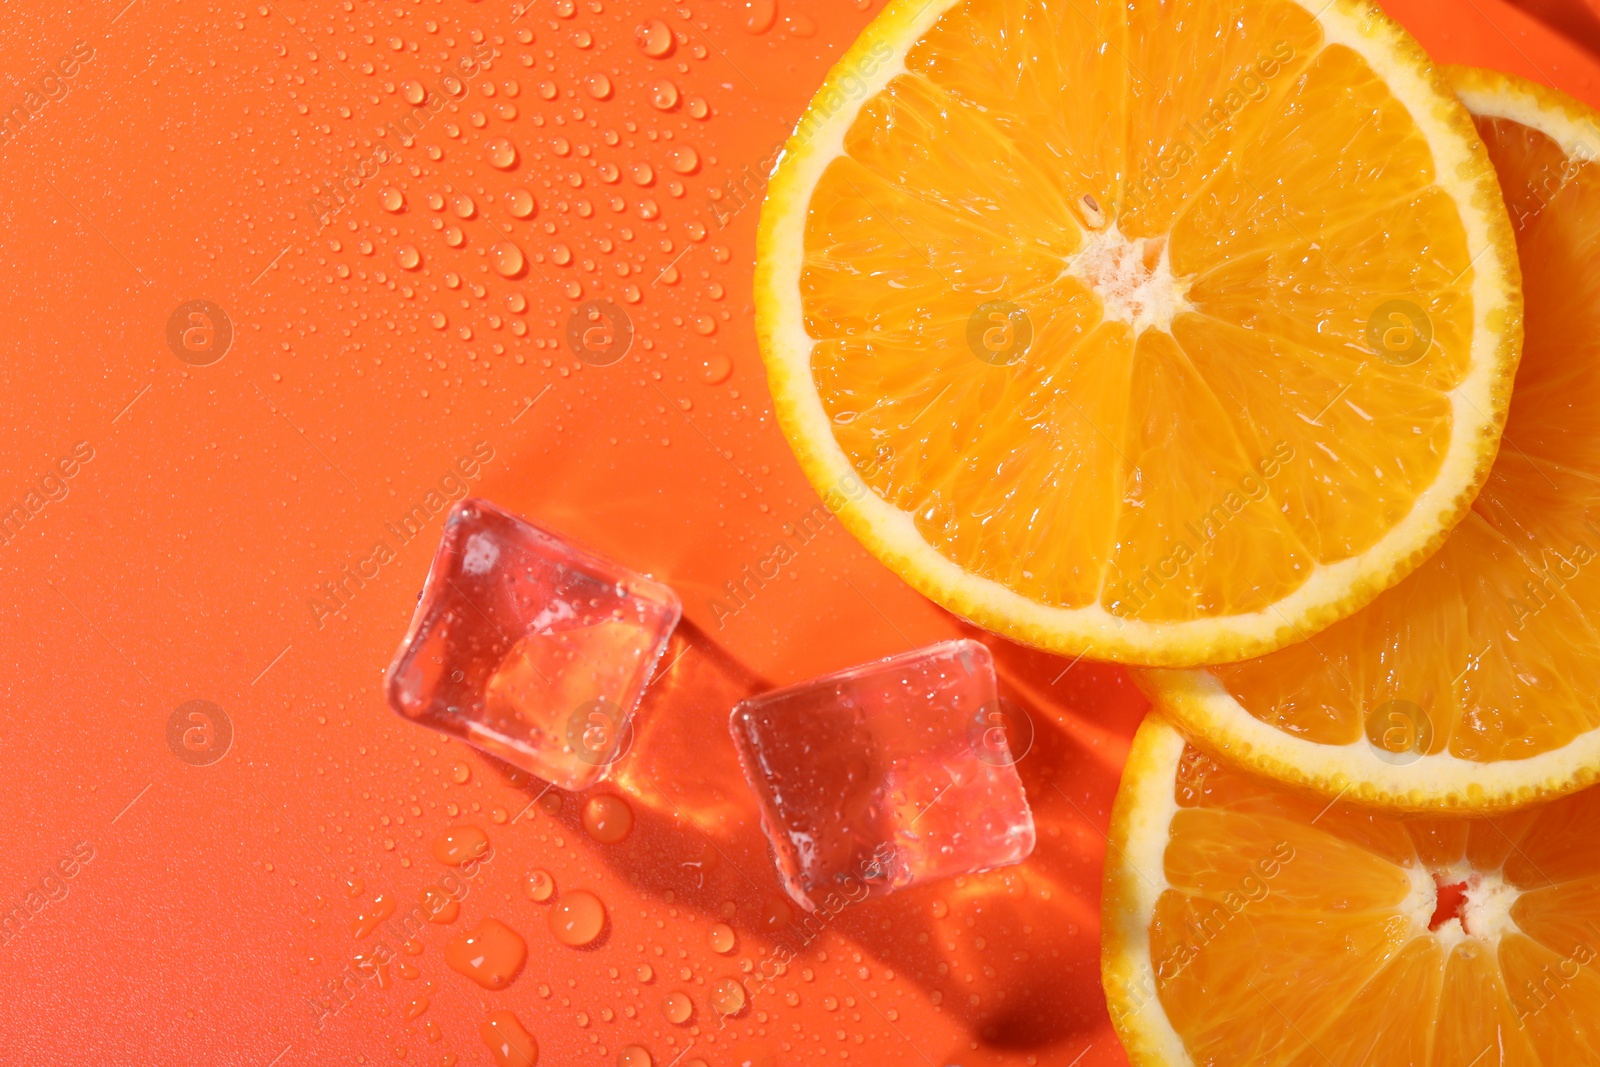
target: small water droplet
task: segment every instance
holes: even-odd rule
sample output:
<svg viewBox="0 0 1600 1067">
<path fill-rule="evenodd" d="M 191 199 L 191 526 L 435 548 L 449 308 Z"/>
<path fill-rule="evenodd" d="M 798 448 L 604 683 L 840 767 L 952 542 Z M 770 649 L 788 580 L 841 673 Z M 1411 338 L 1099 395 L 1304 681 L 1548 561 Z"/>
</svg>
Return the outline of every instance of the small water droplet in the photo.
<svg viewBox="0 0 1600 1067">
<path fill-rule="evenodd" d="M 454 214 L 459 218 L 468 219 L 475 215 L 475 204 L 471 197 L 464 193 L 457 192 L 451 196 L 451 207 Z"/>
<path fill-rule="evenodd" d="M 711 948 L 717 953 L 726 955 L 734 950 L 736 943 L 735 933 L 731 927 L 724 923 L 717 923 L 710 928 L 708 938 Z"/>
<path fill-rule="evenodd" d="M 380 204 L 385 210 L 395 213 L 401 212 L 405 205 L 405 200 L 403 195 L 399 190 L 392 187 L 385 187 L 379 191 Z"/>
<path fill-rule="evenodd" d="M 709 107 L 705 100 L 699 97 L 690 97 L 686 103 L 685 110 L 690 117 L 698 120 L 705 119 L 709 114 Z"/>
<path fill-rule="evenodd" d="M 589 75 L 584 79 L 585 88 L 589 95 L 595 99 L 602 100 L 608 99 L 612 94 L 612 84 L 609 78 L 603 73 L 596 72 Z"/>
<path fill-rule="evenodd" d="M 404 245 L 396 249 L 398 263 L 403 269 L 414 270 L 420 265 L 421 259 L 419 252 L 414 246 Z"/>
<path fill-rule="evenodd" d="M 641 1046 L 629 1045 L 620 1050 L 617 1059 L 617 1067 L 652 1067 L 652 1059 L 648 1051 Z"/>
<path fill-rule="evenodd" d="M 420 81 L 414 80 L 407 80 L 400 85 L 400 92 L 403 99 L 411 105 L 421 105 L 426 98 L 426 89 Z"/>
<path fill-rule="evenodd" d="M 541 869 L 534 869 L 527 874 L 524 881 L 524 889 L 527 896 L 533 901 L 542 903 L 549 900 L 554 892 L 555 886 L 552 876 L 547 872 Z"/>
</svg>

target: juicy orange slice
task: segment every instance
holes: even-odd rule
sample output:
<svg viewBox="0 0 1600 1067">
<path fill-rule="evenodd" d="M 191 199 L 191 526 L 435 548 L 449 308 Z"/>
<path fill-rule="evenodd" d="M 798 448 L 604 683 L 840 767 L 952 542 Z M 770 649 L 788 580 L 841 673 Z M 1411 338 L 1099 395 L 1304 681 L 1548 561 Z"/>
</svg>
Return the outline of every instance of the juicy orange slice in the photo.
<svg viewBox="0 0 1600 1067">
<path fill-rule="evenodd" d="M 1593 784 L 1600 773 L 1600 528 L 1600 162 L 1600 115 L 1564 96 L 1501 74 L 1461 69 L 1449 73 L 1488 145 L 1515 221 L 1527 302 L 1527 336 L 1501 452 L 1479 497 L 1439 553 L 1369 606 L 1310 641 L 1252 661 L 1194 672 L 1147 671 L 1142 684 L 1206 745 L 1273 775 L 1386 806 L 1499 808 Z"/>
<path fill-rule="evenodd" d="M 1519 349 L 1521 301 L 1512 237 L 1490 164 L 1470 121 L 1411 38 L 1366 3 L 1280 0 L 895 0 L 837 65 L 789 141 L 762 213 L 756 283 L 757 324 L 779 422 L 813 484 L 866 546 L 923 593 L 984 626 L 1050 650 L 1163 666 L 1225 661 L 1271 650 L 1353 612 L 1419 563 L 1463 514 L 1493 460 Z"/>
<path fill-rule="evenodd" d="M 1503 818 L 1430 818 L 1390 815 L 1296 792 L 1215 762 L 1194 748 L 1160 716 L 1151 716 L 1136 737 L 1113 812 L 1103 899 L 1103 980 L 1114 1023 L 1134 1064 L 1207 1064 L 1213 1067 L 1497 1067 L 1568 1067 L 1600 1061 L 1600 850 L 1600 790 L 1589 790 Z"/>
</svg>

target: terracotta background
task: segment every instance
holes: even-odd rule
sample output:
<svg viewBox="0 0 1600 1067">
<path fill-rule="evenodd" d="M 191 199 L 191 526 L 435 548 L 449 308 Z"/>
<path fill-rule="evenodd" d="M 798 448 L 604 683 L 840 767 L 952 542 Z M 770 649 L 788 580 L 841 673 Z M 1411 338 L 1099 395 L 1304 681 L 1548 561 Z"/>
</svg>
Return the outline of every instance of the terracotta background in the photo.
<svg viewBox="0 0 1600 1067">
<path fill-rule="evenodd" d="M 725 734 L 726 711 L 742 695 L 963 632 L 831 525 L 734 614 L 713 610 L 722 585 L 769 557 L 788 524 L 817 504 L 772 423 L 750 321 L 755 208 L 714 207 L 708 191 L 756 174 L 829 66 L 881 3 L 814 0 L 675 6 L 608 0 L 414 0 L 103 0 L 65 5 L 22 0 L 0 25 L 0 104 L 16 107 L 62 55 L 93 54 L 0 148 L 0 511 L 23 504 L 62 457 L 93 451 L 1 545 L 0 907 L 29 917 L 0 948 L 0 1056 L 5 1062 L 248 1065 L 489 1062 L 476 1030 L 489 1010 L 514 1009 L 553 1065 L 608 1065 L 635 1043 L 657 1063 L 1121 1064 L 1098 983 L 1098 884 L 1110 801 L 1142 702 L 1119 669 L 1056 659 L 990 638 L 1009 694 L 1029 709 L 1039 736 L 1021 768 L 1040 827 L 1039 851 L 1024 867 L 874 901 L 841 915 L 767 994 L 719 1029 L 706 992 L 791 937 L 771 915 L 778 887 Z M 480 441 L 494 450 L 471 489 L 674 585 L 687 607 L 666 674 L 647 695 L 636 747 L 613 784 L 638 816 L 633 835 L 616 846 L 590 840 L 570 796 L 553 813 L 534 803 L 540 784 L 397 718 L 380 701 L 379 678 L 404 630 L 438 533 L 438 520 L 404 547 L 384 533 Z M 443 872 L 427 845 L 461 820 L 487 829 L 496 850 L 451 925 L 425 930 L 408 979 L 394 964 L 321 1022 L 310 1000 L 374 939 L 354 939 L 351 922 L 381 892 L 407 908 Z M 1600 64 L 1498 0 L 1398 0 L 1387 5 L 1441 60 L 1501 66 L 1600 104 Z M 412 79 L 441 94 L 441 68 L 483 41 L 500 55 L 320 231 L 306 201 L 369 156 Z M 444 941 L 490 914 L 524 934 L 530 958 L 508 990 L 489 994 L 442 966 Z M 559 946 L 521 882 L 534 866 L 605 900 L 610 926 L 588 950 Z M 637 337 L 622 363 L 586 367 L 564 347 L 571 309 L 592 298 L 626 307 Z M 210 366 L 185 365 L 165 343 L 168 315 L 194 297 L 220 304 L 234 324 L 231 350 Z M 221 707 L 234 731 L 226 757 L 206 767 L 177 759 L 166 738 L 173 710 L 194 699 Z M 660 18 L 682 36 L 670 57 L 650 59 L 633 42 L 645 18 Z M 491 270 L 487 248 L 508 238 L 534 259 L 519 279 Z M 1575 1 L 1547 18 L 1600 44 L 1600 21 Z M 689 1026 L 668 1023 L 659 1005 L 675 989 L 696 1004 Z M 500 197 L 520 185 L 539 201 L 533 219 L 513 219 Z M 365 570 L 380 537 L 396 554 L 356 588 L 341 569 Z M 490 167 L 484 145 L 497 137 L 517 144 L 515 169 Z M 428 208 L 427 194 L 471 196 L 473 217 Z M 706 931 L 723 920 L 737 933 L 732 953 L 713 952 Z M 404 192 L 402 212 L 379 205 L 386 184 Z M 418 270 L 401 268 L 399 247 L 418 250 Z M 342 606 L 321 585 L 346 581 Z"/>
</svg>

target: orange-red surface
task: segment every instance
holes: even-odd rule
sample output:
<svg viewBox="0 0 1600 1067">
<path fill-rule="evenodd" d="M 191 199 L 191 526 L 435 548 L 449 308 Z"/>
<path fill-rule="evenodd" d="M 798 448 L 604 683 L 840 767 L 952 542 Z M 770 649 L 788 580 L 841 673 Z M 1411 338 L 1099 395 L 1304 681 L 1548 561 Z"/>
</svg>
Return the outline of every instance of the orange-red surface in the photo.
<svg viewBox="0 0 1600 1067">
<path fill-rule="evenodd" d="M 8 125 L 0 133 L 0 510 L 24 509 L 0 538 L 4 719 L 0 909 L 12 915 L 0 956 L 0 1060 L 9 1063 L 241 1064 L 491 1062 L 479 1029 L 491 1013 L 510 1009 L 540 1044 L 542 1065 L 611 1065 L 632 1045 L 660 1064 L 1120 1064 L 1097 977 L 1101 835 L 1141 700 L 1117 668 L 1068 663 L 990 638 L 1007 692 L 1029 708 L 1039 737 L 1020 767 L 1039 823 L 1039 850 L 1025 866 L 847 908 L 799 949 L 725 729 L 729 707 L 752 692 L 967 631 L 885 571 L 831 521 L 813 538 L 792 530 L 818 504 L 772 424 L 751 326 L 750 267 L 760 169 L 832 62 L 879 6 L 871 0 L 672 6 L 601 0 L 394 0 L 106 0 L 65 6 L 30 0 L 9 6 L 0 44 Z M 477 450 L 472 490 L 674 585 L 687 611 L 646 700 L 635 747 L 611 785 L 635 815 L 628 837 L 605 844 L 583 827 L 580 798 L 550 794 L 497 762 L 399 719 L 382 704 L 379 678 L 405 628 L 438 534 L 438 515 L 412 540 L 390 530 Z M 1442 60 L 1497 65 L 1600 103 L 1600 65 L 1497 0 L 1399 0 L 1387 6 Z M 463 821 L 487 830 L 493 852 L 468 880 L 454 923 L 430 925 L 386 967 L 352 965 L 385 937 L 353 934 L 380 894 L 406 912 L 446 873 L 431 844 Z M 528 962 L 505 990 L 488 991 L 445 966 L 445 943 L 490 917 L 522 935 Z M 590 298 L 625 307 L 637 335 L 626 359 L 605 368 L 579 363 L 565 345 L 568 316 Z M 307 203 L 396 138 L 411 82 L 451 100 L 343 207 Z M 165 338 L 173 309 L 199 297 L 223 307 L 234 325 L 231 350 L 204 367 L 179 360 Z M 565 893 L 585 889 L 605 903 L 606 925 L 588 946 L 562 944 L 546 918 Z M 721 1026 L 727 979 L 795 950 L 788 970 Z M 226 756 L 206 765 L 205 719 L 168 721 L 196 699 L 220 708 L 233 729 Z M 644 19 L 661 19 L 680 36 L 670 56 L 647 57 L 634 39 Z M 502 277 L 490 249 L 510 239 L 531 259 L 522 277 Z M 453 98 L 440 70 L 496 50 Z M 555 895 L 535 902 L 523 886 L 534 867 L 553 877 Z M 518 150 L 512 170 L 491 165 L 489 143 L 509 138 Z M 514 218 L 504 195 L 531 190 L 538 214 Z M 348 997 L 312 1006 L 346 972 Z"/>
</svg>

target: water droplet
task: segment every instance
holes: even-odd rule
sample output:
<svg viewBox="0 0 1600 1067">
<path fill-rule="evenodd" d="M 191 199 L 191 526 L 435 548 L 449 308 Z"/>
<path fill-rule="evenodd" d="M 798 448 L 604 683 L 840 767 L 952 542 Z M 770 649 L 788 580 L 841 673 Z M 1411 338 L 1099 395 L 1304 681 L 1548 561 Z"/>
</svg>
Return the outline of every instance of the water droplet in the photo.
<svg viewBox="0 0 1600 1067">
<path fill-rule="evenodd" d="M 608 99 L 612 93 L 612 85 L 610 79 L 603 73 L 596 72 L 589 75 L 584 79 L 585 88 L 591 97 L 600 100 Z"/>
<path fill-rule="evenodd" d="M 465 234 L 460 228 L 454 225 L 449 225 L 443 232 L 443 236 L 446 243 L 452 247 L 459 247 L 465 242 Z"/>
<path fill-rule="evenodd" d="M 650 84 L 649 91 L 652 105 L 659 110 L 668 111 L 677 106 L 680 97 L 679 90 L 671 80 L 661 79 Z"/>
<path fill-rule="evenodd" d="M 785 17 L 785 27 L 791 35 L 797 38 L 809 38 L 815 35 L 817 28 L 815 22 L 805 14 L 797 13 Z"/>
<path fill-rule="evenodd" d="M 535 214 L 537 207 L 536 201 L 531 192 L 521 187 L 513 189 L 505 195 L 507 209 L 515 218 L 524 219 L 531 217 Z"/>
<path fill-rule="evenodd" d="M 407 80 L 400 85 L 400 92 L 403 99 L 411 105 L 421 105 L 426 98 L 426 89 L 420 81 L 414 80 Z"/>
<path fill-rule="evenodd" d="M 475 204 L 471 197 L 464 193 L 459 193 L 452 194 L 451 207 L 453 212 L 458 218 L 467 219 L 472 217 L 475 213 Z"/>
<path fill-rule="evenodd" d="M 739 982 L 732 979 L 722 979 L 711 987 L 709 998 L 710 1006 L 720 1015 L 735 1015 L 745 1007 L 746 999 L 744 988 Z"/>
<path fill-rule="evenodd" d="M 454 922 L 459 915 L 459 901 L 440 885 L 430 885 L 421 890 L 420 901 L 423 910 L 429 921 L 441 925 Z"/>
<path fill-rule="evenodd" d="M 648 983 L 652 980 L 653 974 L 652 968 L 647 964 L 639 964 L 635 970 L 636 980 L 642 983 Z"/>
<path fill-rule="evenodd" d="M 680 145 L 673 148 L 668 154 L 669 164 L 674 171 L 681 174 L 693 174 L 699 169 L 700 159 L 696 149 L 687 145 Z"/>
<path fill-rule="evenodd" d="M 504 277 L 510 278 L 515 277 L 523 271 L 525 262 L 523 252 L 512 242 L 500 242 L 489 248 L 489 257 L 494 270 Z"/>
<path fill-rule="evenodd" d="M 408 270 L 414 270 L 420 265 L 421 259 L 419 252 L 414 246 L 404 245 L 396 249 L 397 260 L 402 268 Z"/>
<path fill-rule="evenodd" d="M 525 894 L 533 901 L 542 903 L 550 899 L 554 892 L 555 886 L 552 876 L 542 869 L 534 869 L 527 874 L 524 881 Z"/>
<path fill-rule="evenodd" d="M 761 34 L 768 30 L 774 23 L 777 13 L 776 0 L 743 0 L 744 27 L 750 34 Z"/>
<path fill-rule="evenodd" d="M 500 138 L 488 142 L 485 147 L 485 156 L 490 165 L 503 170 L 509 170 L 517 164 L 518 155 L 515 147 L 509 139 Z"/>
<path fill-rule="evenodd" d="M 710 928 L 708 940 L 713 951 L 724 955 L 733 951 L 736 944 L 735 934 L 731 927 L 724 923 L 717 923 Z"/>
<path fill-rule="evenodd" d="M 793 921 L 793 909 L 786 900 L 775 895 L 770 895 L 764 900 L 759 926 L 770 933 L 784 930 Z M 712 384 L 725 380 L 731 369 L 731 364 L 726 357 L 715 355 L 706 360 L 703 370 L 705 380 Z M 722 371 L 721 376 L 713 379 L 710 374 L 714 371 Z M 722 372 L 723 366 L 728 369 Z"/>
<path fill-rule="evenodd" d="M 521 313 L 527 308 L 527 302 L 524 296 L 519 292 L 512 292 L 507 294 L 506 303 L 509 310 L 514 313 Z"/>
<path fill-rule="evenodd" d="M 480 1036 L 490 1050 L 497 1067 L 535 1067 L 539 1055 L 536 1041 L 526 1030 L 511 1011 L 501 1010 L 490 1014 L 480 1026 Z"/>
<path fill-rule="evenodd" d="M 948 913 L 948 905 L 943 899 L 935 899 L 931 905 L 931 913 L 935 919 L 943 919 Z"/>
<path fill-rule="evenodd" d="M 698 120 L 705 119 L 709 114 L 709 106 L 703 98 L 697 97 L 688 98 L 684 108 L 691 118 Z"/>
<path fill-rule="evenodd" d="M 696 315 L 690 320 L 695 331 L 702 336 L 709 336 L 715 333 L 717 328 L 715 319 L 705 315 Z"/>
<path fill-rule="evenodd" d="M 579 890 L 562 896 L 550 911 L 548 922 L 552 935 L 563 944 L 576 947 L 588 944 L 598 937 L 605 923 L 606 915 L 604 906 L 597 896 L 587 891 Z"/>
<path fill-rule="evenodd" d="M 663 1000 L 662 1009 L 664 1015 L 670 1023 L 682 1025 L 691 1017 L 693 1008 L 690 998 L 684 993 L 680 991 L 675 991 L 668 994 Z"/>
<path fill-rule="evenodd" d="M 446 328 L 448 324 L 448 317 L 441 311 L 436 310 L 430 313 L 429 318 L 430 325 L 437 330 L 442 330 Z"/>
<path fill-rule="evenodd" d="M 553 5 L 554 12 L 559 18 L 569 19 L 575 16 L 576 8 L 574 0 L 554 0 Z"/>
<path fill-rule="evenodd" d="M 629 168 L 629 177 L 637 184 L 641 186 L 648 186 L 652 184 L 655 178 L 655 171 L 647 162 L 633 163 Z"/>
<path fill-rule="evenodd" d="M 635 40 L 640 50 L 646 55 L 652 58 L 662 58 L 673 52 L 674 42 L 673 35 L 668 25 L 660 19 L 651 19 L 637 26 L 635 33 Z"/>
<path fill-rule="evenodd" d="M 392 187 L 385 187 L 379 191 L 380 204 L 385 210 L 396 213 L 400 212 L 405 206 L 404 196 L 400 191 Z"/>
<path fill-rule="evenodd" d="M 640 1046 L 630 1045 L 620 1049 L 617 1059 L 617 1067 L 652 1067 L 653 1060 L 647 1050 Z"/>
<path fill-rule="evenodd" d="M 384 921 L 394 913 L 396 900 L 388 894 L 380 894 L 373 899 L 370 905 L 363 907 L 352 922 L 352 935 L 359 940 L 368 936 Z"/>
<path fill-rule="evenodd" d="M 470 860 L 476 860 L 489 851 L 489 839 L 481 828 L 467 823 L 447 830 L 432 842 L 431 852 L 439 862 L 451 866 L 458 866 Z"/>
<path fill-rule="evenodd" d="M 557 265 L 562 266 L 570 264 L 573 258 L 570 248 L 566 245 L 562 243 L 557 243 L 552 248 L 550 254 L 551 261 Z"/>
<path fill-rule="evenodd" d="M 473 930 L 460 935 L 447 944 L 443 952 L 446 964 L 453 970 L 473 980 L 486 989 L 499 990 L 509 985 L 519 972 L 526 958 L 526 945 L 522 937 L 509 927 L 494 918 L 485 918 Z"/>
<path fill-rule="evenodd" d="M 409 1002 L 406 1009 L 406 1018 L 413 1020 L 425 1013 L 430 1003 L 429 998 L 424 995 L 418 995 Z"/>
<path fill-rule="evenodd" d="M 595 840 L 609 844 L 615 844 L 627 837 L 633 826 L 633 813 L 626 801 L 614 794 L 600 794 L 587 799 L 582 810 L 582 822 L 586 830 Z"/>
</svg>

